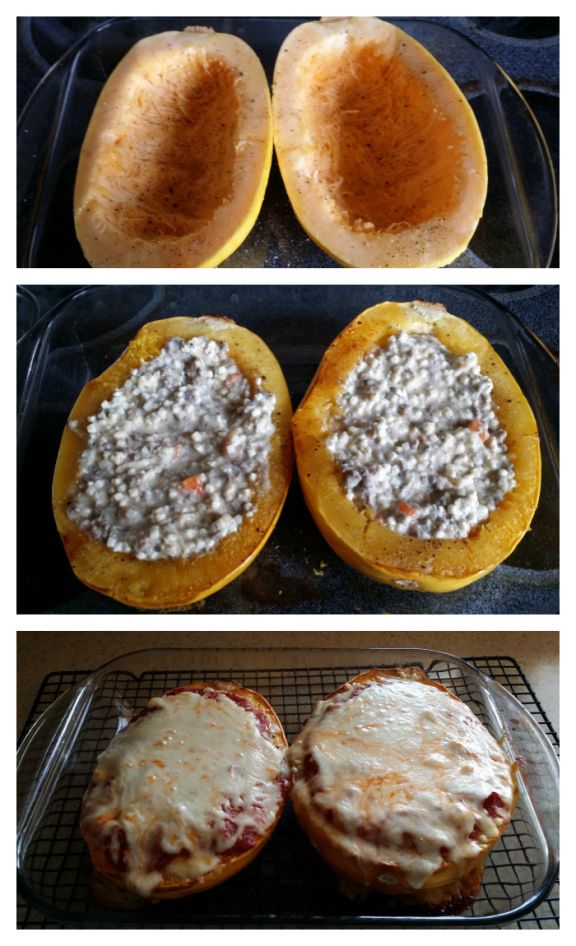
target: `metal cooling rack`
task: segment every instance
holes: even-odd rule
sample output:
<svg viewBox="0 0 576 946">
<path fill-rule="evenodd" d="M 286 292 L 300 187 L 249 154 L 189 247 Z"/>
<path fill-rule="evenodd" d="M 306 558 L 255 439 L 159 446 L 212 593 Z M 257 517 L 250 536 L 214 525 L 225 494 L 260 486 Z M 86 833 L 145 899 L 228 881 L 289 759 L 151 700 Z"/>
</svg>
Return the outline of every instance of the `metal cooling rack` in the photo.
<svg viewBox="0 0 576 946">
<path fill-rule="evenodd" d="M 248 670 L 233 666 L 215 671 L 182 670 L 146 673 L 137 678 L 127 672 L 110 673 L 109 694 L 105 683 L 102 699 L 89 718 L 77 748 L 75 772 L 63 779 L 31 850 L 31 872 L 56 908 L 77 913 L 96 909 L 88 885 L 90 870 L 89 859 L 78 829 L 80 803 L 97 753 L 103 750 L 116 731 L 119 690 L 128 714 L 146 703 L 151 696 L 198 678 L 208 680 L 232 678 L 261 692 L 273 705 L 281 718 L 289 740 L 298 733 L 318 700 L 353 676 L 370 667 L 350 664 L 343 668 Z M 471 916 L 485 915 L 487 904 L 494 913 L 508 909 L 511 889 L 516 895 L 531 884 L 530 833 L 518 807 L 511 826 L 486 862 L 481 893 L 470 910 Z M 251 867 L 252 876 L 245 894 L 252 900 L 255 915 L 266 900 L 266 890 L 277 889 L 284 877 L 295 883 L 294 865 L 307 862 L 311 854 L 301 833 L 293 831 L 292 815 L 284 818 L 268 846 Z M 503 685 L 527 708 L 558 752 L 559 739 L 521 668 L 513 658 L 493 656 L 466 658 L 468 662 Z M 24 728 L 24 732 L 61 693 L 87 676 L 89 671 L 61 671 L 45 676 Z M 519 920 L 506 924 L 506 928 L 559 928 L 559 889 L 557 881 L 547 897 Z M 181 928 L 194 923 L 194 914 L 184 913 L 180 902 L 173 903 L 173 920 L 160 922 L 147 910 L 113 923 L 115 928 Z M 468 682 L 442 661 L 426 668 L 427 675 L 452 688 L 482 719 L 482 711 Z M 19 929 L 66 929 L 65 925 L 44 915 L 19 894 L 17 919 Z M 218 926 L 219 899 L 214 899 L 203 927 Z M 345 925 L 329 907 L 324 912 L 327 928 Z M 104 912 L 101 922 L 74 922 L 74 927 L 109 928 Z M 251 926 L 249 911 L 238 915 L 236 927 Z M 311 885 L 308 907 L 319 897 L 318 885 Z M 312 864 L 315 881 L 323 866 L 320 862 Z M 327 873 L 327 884 L 334 886 L 333 878 Z M 353 926 L 363 926 L 360 916 Z"/>
</svg>

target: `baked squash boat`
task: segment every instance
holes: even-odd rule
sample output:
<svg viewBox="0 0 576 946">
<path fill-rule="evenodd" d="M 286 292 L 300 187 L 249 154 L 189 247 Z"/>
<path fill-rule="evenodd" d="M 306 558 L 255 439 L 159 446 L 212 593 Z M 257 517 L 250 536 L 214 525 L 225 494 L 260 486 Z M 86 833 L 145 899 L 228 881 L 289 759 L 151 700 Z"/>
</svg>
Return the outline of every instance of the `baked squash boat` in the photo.
<svg viewBox="0 0 576 946">
<path fill-rule="evenodd" d="M 288 752 L 292 780 L 291 799 L 299 822 L 320 855 L 353 892 L 376 890 L 424 910 L 455 912 L 469 904 L 479 890 L 485 857 L 509 824 L 517 797 L 515 765 L 468 706 L 443 686 L 427 678 L 419 668 L 371 670 L 354 678 L 321 701 Z"/>
<path fill-rule="evenodd" d="M 241 573 L 263 548 L 277 521 L 287 493 L 292 473 L 291 404 L 283 373 L 271 351 L 259 337 L 225 317 L 205 316 L 197 318 L 177 317 L 146 324 L 115 363 L 83 388 L 72 410 L 62 437 L 53 479 L 53 508 L 57 526 L 73 571 L 86 585 L 125 604 L 148 609 L 181 609 L 217 591 Z"/>
<path fill-rule="evenodd" d="M 150 36 L 136 43 L 110 75 L 98 99 L 82 145 L 74 190 L 74 217 L 77 236 L 87 261 L 94 267 L 214 267 L 223 261 L 242 243 L 254 225 L 263 201 L 272 158 L 272 127 L 270 93 L 263 67 L 253 50 L 241 38 L 202 27 L 190 27 L 180 32 L 173 31 Z"/>
<path fill-rule="evenodd" d="M 398 27 L 374 17 L 337 17 L 301 24 L 287 36 L 278 55 L 273 84 L 274 141 L 280 169 L 295 214 L 310 237 L 341 264 L 359 267 L 434 267 L 449 264 L 467 248 L 482 215 L 487 189 L 487 161 L 480 130 L 465 96 L 439 62 L 425 48 Z"/>
<path fill-rule="evenodd" d="M 143 710 L 137 713 L 101 754 L 82 803 L 80 825 L 95 871 L 94 890 L 101 898 L 115 905 L 131 906 L 141 898 L 152 900 L 176 899 L 208 890 L 236 874 L 254 859 L 269 839 L 282 813 L 287 792 L 286 737 L 274 711 L 261 694 L 228 680 L 209 683 L 194 682 L 151 699 Z"/>
<path fill-rule="evenodd" d="M 541 475 L 541 461 L 537 426 L 532 411 L 514 378 L 486 339 L 468 323 L 435 304 L 386 302 L 366 310 L 344 329 L 328 349 L 293 419 L 295 453 L 304 498 L 321 532 L 337 554 L 369 577 L 405 589 L 444 592 L 461 588 L 487 574 L 511 553 L 529 528 L 538 503 Z"/>
</svg>

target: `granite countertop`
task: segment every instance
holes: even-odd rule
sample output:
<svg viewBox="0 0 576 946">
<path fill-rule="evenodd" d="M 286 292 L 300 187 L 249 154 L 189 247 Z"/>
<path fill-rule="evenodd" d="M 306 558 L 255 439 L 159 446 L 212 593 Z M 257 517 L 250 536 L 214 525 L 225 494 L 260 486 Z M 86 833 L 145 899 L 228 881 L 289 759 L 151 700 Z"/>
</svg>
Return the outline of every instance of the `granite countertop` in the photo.
<svg viewBox="0 0 576 946">
<path fill-rule="evenodd" d="M 362 647 L 418 647 L 429 648 L 465 657 L 480 656 L 509 656 L 517 660 L 557 732 L 559 727 L 559 634 L 552 632 L 332 632 L 156 632 L 56 632 L 18 632 L 17 658 L 17 726 L 20 733 L 44 677 L 49 672 L 67 670 L 92 670 L 114 657 L 133 650 L 155 647 L 277 647 L 278 666 L 282 664 L 282 650 L 290 647 L 309 648 L 328 647 L 339 648 Z"/>
</svg>

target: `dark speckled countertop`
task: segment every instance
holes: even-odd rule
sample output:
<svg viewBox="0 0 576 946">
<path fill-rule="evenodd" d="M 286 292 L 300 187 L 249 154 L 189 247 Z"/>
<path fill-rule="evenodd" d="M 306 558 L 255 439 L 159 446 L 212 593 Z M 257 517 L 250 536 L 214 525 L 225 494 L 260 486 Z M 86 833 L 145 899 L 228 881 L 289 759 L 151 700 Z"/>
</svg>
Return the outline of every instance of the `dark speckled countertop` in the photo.
<svg viewBox="0 0 576 946">
<path fill-rule="evenodd" d="M 539 336 L 557 358 L 559 354 L 559 291 L 558 286 L 521 286 L 519 287 L 491 287 L 489 291 L 492 296 L 505 305 L 533 331 Z"/>
<path fill-rule="evenodd" d="M 487 291 L 496 299 L 506 306 L 537 334 L 555 356 L 559 356 L 559 291 L 557 285 L 549 286 L 491 286 L 477 287 Z M 78 287 L 66 285 L 46 285 L 29 287 L 33 295 L 33 300 L 29 298 L 26 289 L 21 299 L 22 309 L 19 315 L 20 322 L 18 336 L 22 335 L 33 323 L 50 309 L 74 291 Z M 382 293 L 389 291 L 383 287 Z"/>
</svg>

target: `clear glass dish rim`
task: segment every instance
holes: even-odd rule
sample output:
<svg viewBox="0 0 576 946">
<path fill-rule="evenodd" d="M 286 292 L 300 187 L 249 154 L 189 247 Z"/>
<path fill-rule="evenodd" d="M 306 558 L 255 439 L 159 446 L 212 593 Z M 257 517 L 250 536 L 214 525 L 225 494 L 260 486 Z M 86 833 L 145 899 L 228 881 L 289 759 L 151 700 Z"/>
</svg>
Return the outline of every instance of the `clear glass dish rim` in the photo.
<svg viewBox="0 0 576 946">
<path fill-rule="evenodd" d="M 476 679 L 484 689 L 494 690 L 504 697 L 527 722 L 539 745 L 544 748 L 552 771 L 557 781 L 559 764 L 553 747 L 532 715 L 516 697 L 489 675 L 475 667 L 462 657 L 430 648 L 364 647 L 242 647 L 191 647 L 143 648 L 118 655 L 103 663 L 59 696 L 30 727 L 22 739 L 17 751 L 17 771 L 19 772 L 43 722 L 75 691 L 79 694 L 86 689 L 97 690 L 99 681 L 116 665 L 122 665 L 143 655 L 164 657 L 174 654 L 207 655 L 224 654 L 249 656 L 270 653 L 286 655 L 294 654 L 313 655 L 325 654 L 344 659 L 351 652 L 360 664 L 361 656 L 403 654 L 409 659 L 414 655 L 425 655 L 434 660 L 443 660 L 459 667 Z M 540 886 L 527 900 L 512 909 L 488 916 L 449 916 L 425 917 L 356 915 L 320 918 L 296 916 L 283 916 L 278 920 L 268 915 L 251 917 L 257 927 L 273 927 L 277 922 L 291 926 L 304 921 L 312 927 L 333 922 L 352 927 L 368 924 L 377 927 L 473 927 L 502 925 L 518 919 L 545 899 L 558 873 L 559 861 L 550 845 L 550 838 L 539 825 L 547 844 L 548 868 Z M 47 906 L 30 887 L 21 870 L 20 844 L 18 844 L 17 874 L 18 888 L 27 901 L 48 916 L 70 922 L 81 920 L 85 923 L 129 919 L 130 913 L 114 911 L 67 912 Z M 194 915 L 189 918 L 190 929 L 214 922 L 214 916 Z M 228 914 L 222 922 L 227 926 L 248 921 L 244 916 Z M 20 816 L 18 822 L 18 838 L 20 838 Z"/>
</svg>

